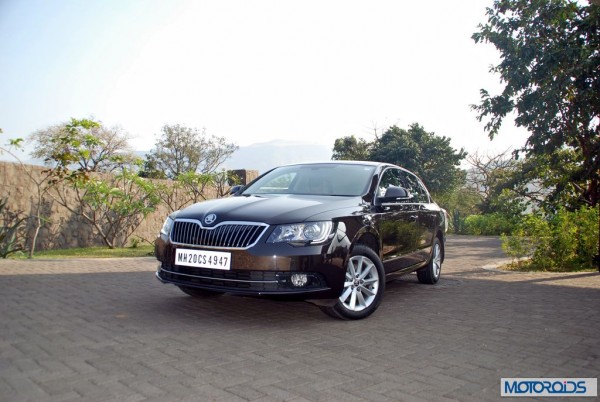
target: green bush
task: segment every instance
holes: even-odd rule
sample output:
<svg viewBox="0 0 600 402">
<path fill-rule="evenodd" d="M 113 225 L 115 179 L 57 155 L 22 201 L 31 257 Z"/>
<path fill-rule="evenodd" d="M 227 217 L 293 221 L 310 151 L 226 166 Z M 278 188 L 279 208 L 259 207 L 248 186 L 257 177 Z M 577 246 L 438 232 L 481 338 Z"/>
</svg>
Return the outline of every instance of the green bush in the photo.
<svg viewBox="0 0 600 402">
<path fill-rule="evenodd" d="M 513 259 L 513 264 L 516 260 L 517 267 L 522 267 L 525 265 L 531 265 L 531 259 L 535 258 L 539 261 L 547 256 L 550 245 L 549 238 L 550 228 L 549 223 L 538 214 L 530 214 L 523 217 L 521 223 L 516 226 L 510 235 L 502 234 L 502 247 L 505 253 Z M 530 259 L 526 264 L 522 259 Z"/>
<path fill-rule="evenodd" d="M 465 221 L 466 231 L 468 234 L 477 235 L 499 235 L 512 233 L 516 226 L 515 218 L 510 218 L 498 213 L 491 213 L 493 214 L 479 215 L 471 215 L 467 217 Z"/>
<path fill-rule="evenodd" d="M 466 217 L 458 210 L 453 210 L 449 215 L 449 229 L 451 233 L 458 234 L 467 234 Z"/>
<path fill-rule="evenodd" d="M 510 236 L 503 236 L 503 248 L 508 255 L 517 260 L 518 265 L 522 265 L 521 259 L 529 256 L 528 266 L 533 269 L 552 271 L 570 271 L 592 268 L 594 256 L 598 254 L 599 218 L 599 207 L 594 208 L 582 208 L 576 211 L 568 211 L 561 209 L 551 216 L 544 217 L 538 214 L 527 215 Z"/>
<path fill-rule="evenodd" d="M 571 258 L 568 262 L 577 265 L 591 265 L 594 258 L 599 252 L 598 247 L 599 229 L 599 213 L 600 207 L 594 208 L 582 208 L 576 211 L 559 213 L 555 218 L 557 221 L 555 224 L 557 228 L 556 231 L 561 240 L 561 244 L 566 244 L 570 245 L 569 254 Z"/>
</svg>

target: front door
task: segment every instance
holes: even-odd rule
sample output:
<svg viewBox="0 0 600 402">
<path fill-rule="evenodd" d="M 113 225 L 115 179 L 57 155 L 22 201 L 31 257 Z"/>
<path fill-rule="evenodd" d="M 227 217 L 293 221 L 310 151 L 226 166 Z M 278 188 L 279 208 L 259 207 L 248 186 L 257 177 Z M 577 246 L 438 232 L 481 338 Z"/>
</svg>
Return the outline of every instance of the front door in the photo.
<svg viewBox="0 0 600 402">
<path fill-rule="evenodd" d="M 419 216 L 418 205 L 411 202 L 410 198 L 399 200 L 385 200 L 385 194 L 389 187 L 402 187 L 400 170 L 395 168 L 388 168 L 382 175 L 377 191 L 377 214 L 375 214 L 375 224 L 381 236 L 382 242 L 382 258 L 386 272 L 391 272 L 411 266 L 419 262 L 416 252 L 419 233 Z"/>
</svg>

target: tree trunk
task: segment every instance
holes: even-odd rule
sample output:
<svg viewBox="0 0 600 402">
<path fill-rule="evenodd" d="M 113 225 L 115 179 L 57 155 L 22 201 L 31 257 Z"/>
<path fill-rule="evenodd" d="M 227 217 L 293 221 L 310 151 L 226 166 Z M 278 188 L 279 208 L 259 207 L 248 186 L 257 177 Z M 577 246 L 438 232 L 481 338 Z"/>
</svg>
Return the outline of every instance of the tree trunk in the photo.
<svg viewBox="0 0 600 402">
<path fill-rule="evenodd" d="M 39 215 L 39 205 L 37 208 L 35 220 L 35 224 L 34 233 L 32 237 L 28 258 L 31 259 L 34 257 L 36 243 L 39 232 L 41 225 L 41 219 Z"/>
</svg>

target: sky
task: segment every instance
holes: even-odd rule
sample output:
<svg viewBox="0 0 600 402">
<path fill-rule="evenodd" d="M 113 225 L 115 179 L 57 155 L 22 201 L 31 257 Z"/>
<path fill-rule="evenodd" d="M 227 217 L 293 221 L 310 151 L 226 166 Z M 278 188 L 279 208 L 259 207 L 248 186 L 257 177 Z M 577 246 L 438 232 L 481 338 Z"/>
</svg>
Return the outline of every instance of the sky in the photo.
<svg viewBox="0 0 600 402">
<path fill-rule="evenodd" d="M 25 137 L 37 130 L 76 118 L 92 117 L 108 127 L 119 126 L 130 135 L 134 150 L 151 150 L 163 124 L 180 124 L 201 129 L 242 146 L 275 140 L 303 141 L 332 147 L 336 138 L 352 135 L 370 140 L 392 124 L 404 128 L 417 122 L 428 131 L 451 138 L 451 146 L 471 152 L 494 152 L 523 146 L 528 134 L 508 121 L 492 142 L 469 106 L 478 102 L 481 87 L 495 94 L 502 88 L 498 77 L 489 72 L 490 66 L 499 62 L 498 52 L 490 45 L 475 44 L 471 36 L 485 19 L 485 8 L 491 6 L 493 0 L 432 0 L 425 2 L 395 0 L 211 0 L 0 0 L 0 127 L 4 130 L 0 143 L 5 144 L 9 138 Z"/>
</svg>

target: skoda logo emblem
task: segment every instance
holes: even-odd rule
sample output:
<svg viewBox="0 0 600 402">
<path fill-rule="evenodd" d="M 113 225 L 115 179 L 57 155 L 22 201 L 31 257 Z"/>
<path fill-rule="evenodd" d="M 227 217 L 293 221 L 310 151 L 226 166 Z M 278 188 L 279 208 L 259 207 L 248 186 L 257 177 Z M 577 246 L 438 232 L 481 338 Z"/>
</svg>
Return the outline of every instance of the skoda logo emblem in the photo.
<svg viewBox="0 0 600 402">
<path fill-rule="evenodd" d="M 216 214 L 210 214 L 205 217 L 204 222 L 205 224 L 210 225 L 215 222 L 217 218 Z"/>
</svg>

